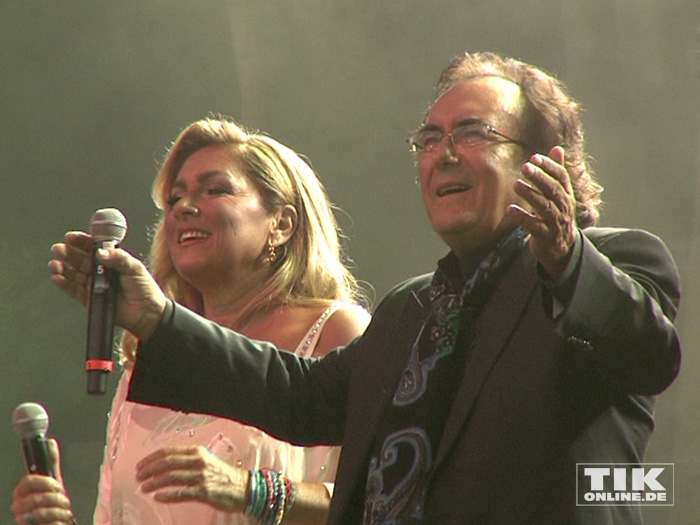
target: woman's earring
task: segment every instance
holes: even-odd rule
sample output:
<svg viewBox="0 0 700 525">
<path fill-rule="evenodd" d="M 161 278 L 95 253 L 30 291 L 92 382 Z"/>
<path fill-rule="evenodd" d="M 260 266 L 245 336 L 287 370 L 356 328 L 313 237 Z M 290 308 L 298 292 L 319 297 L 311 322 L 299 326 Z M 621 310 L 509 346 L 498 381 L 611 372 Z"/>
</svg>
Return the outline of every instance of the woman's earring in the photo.
<svg viewBox="0 0 700 525">
<path fill-rule="evenodd" d="M 275 262 L 277 258 L 277 254 L 275 246 L 273 245 L 271 240 L 268 240 L 268 252 L 266 256 L 264 258 L 265 262 L 270 263 L 270 264 Z"/>
</svg>

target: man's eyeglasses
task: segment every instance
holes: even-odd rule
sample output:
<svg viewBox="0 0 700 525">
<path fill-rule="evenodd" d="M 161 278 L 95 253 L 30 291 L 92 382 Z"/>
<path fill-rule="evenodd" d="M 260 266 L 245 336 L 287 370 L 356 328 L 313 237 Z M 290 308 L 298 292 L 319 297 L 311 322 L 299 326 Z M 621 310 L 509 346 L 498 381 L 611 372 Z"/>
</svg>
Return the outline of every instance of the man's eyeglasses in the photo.
<svg viewBox="0 0 700 525">
<path fill-rule="evenodd" d="M 449 134 L 437 129 L 422 129 L 410 136 L 407 140 L 411 152 L 418 153 L 429 152 L 433 151 L 446 135 L 450 138 L 452 145 L 456 147 L 467 147 L 479 145 L 492 140 L 496 137 L 500 137 L 508 142 L 517 144 L 526 148 L 525 144 L 497 130 L 492 126 L 482 121 L 472 121 L 456 126 Z"/>
</svg>

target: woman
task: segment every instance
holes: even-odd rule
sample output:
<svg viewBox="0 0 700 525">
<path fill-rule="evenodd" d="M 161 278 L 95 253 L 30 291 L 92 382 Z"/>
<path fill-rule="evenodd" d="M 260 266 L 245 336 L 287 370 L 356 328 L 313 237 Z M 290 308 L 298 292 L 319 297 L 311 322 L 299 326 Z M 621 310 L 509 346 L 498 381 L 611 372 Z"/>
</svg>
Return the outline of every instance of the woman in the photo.
<svg viewBox="0 0 700 525">
<path fill-rule="evenodd" d="M 221 325 L 304 356 L 320 356 L 360 335 L 370 320 L 366 311 L 354 303 L 359 297 L 359 286 L 341 261 L 338 230 L 325 191 L 311 168 L 296 153 L 266 135 L 247 132 L 229 120 L 205 119 L 189 125 L 173 144 L 153 185 L 153 198 L 163 214 L 155 230 L 150 255 L 150 271 L 169 297 Z M 325 521 L 339 449 L 328 447 L 299 448 L 277 440 L 252 427 L 232 421 L 126 402 L 126 395 L 138 340 L 127 332 L 122 345 L 123 374 L 112 406 L 94 523 L 240 523 L 273 522 L 290 510 L 293 497 L 295 512 L 305 523 Z M 70 522 L 69 504 L 60 482 L 39 476 L 25 476 L 16 487 L 12 509 L 18 524 L 56 520 Z M 146 492 L 159 487 L 140 487 L 135 477 L 138 460 L 165 457 L 178 468 L 163 475 L 177 478 L 177 489 Z M 54 246 L 54 254 L 77 248 L 89 251 L 91 240 L 84 233 L 68 233 L 67 243 Z M 287 497 L 272 510 L 260 507 L 262 498 Z M 55 281 L 60 281 L 66 267 L 57 260 L 50 262 Z M 248 478 L 259 485 L 259 493 L 249 493 Z M 48 492 L 38 509 L 36 493 Z M 192 371 L 193 381 L 208 382 Z M 262 402 L 251 391 L 251 403 Z"/>
</svg>

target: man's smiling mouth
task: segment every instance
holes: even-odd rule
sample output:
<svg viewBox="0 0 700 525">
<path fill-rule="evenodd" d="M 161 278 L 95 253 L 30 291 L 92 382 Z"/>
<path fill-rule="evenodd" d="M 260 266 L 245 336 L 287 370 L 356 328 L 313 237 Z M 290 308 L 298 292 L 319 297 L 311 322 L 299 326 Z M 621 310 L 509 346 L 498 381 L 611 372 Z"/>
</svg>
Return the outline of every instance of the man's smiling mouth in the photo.
<svg viewBox="0 0 700 525">
<path fill-rule="evenodd" d="M 460 184 L 454 184 L 452 185 L 446 186 L 438 189 L 437 194 L 438 197 L 442 197 L 451 194 L 467 191 L 471 188 L 471 186 Z"/>
</svg>

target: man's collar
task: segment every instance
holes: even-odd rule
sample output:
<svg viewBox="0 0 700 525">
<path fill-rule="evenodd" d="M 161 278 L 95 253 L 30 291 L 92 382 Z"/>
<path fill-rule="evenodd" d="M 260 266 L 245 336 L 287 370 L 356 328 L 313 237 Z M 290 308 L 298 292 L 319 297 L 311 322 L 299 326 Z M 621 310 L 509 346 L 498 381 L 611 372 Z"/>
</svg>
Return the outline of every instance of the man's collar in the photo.
<svg viewBox="0 0 700 525">
<path fill-rule="evenodd" d="M 470 252 L 461 258 L 451 251 L 444 257 L 438 261 L 438 266 L 450 282 L 459 286 L 469 277 L 489 253 L 497 247 L 499 243 L 512 234 L 517 227 L 516 227 L 488 244 Z M 522 229 L 522 234 L 527 234 Z"/>
<path fill-rule="evenodd" d="M 459 258 L 451 251 L 444 257 L 438 261 L 438 266 L 443 272 L 446 278 L 455 285 L 460 286 L 474 271 L 478 265 L 484 258 L 494 247 L 497 243 L 493 243 L 476 251 L 470 252 L 466 256 Z"/>
</svg>

